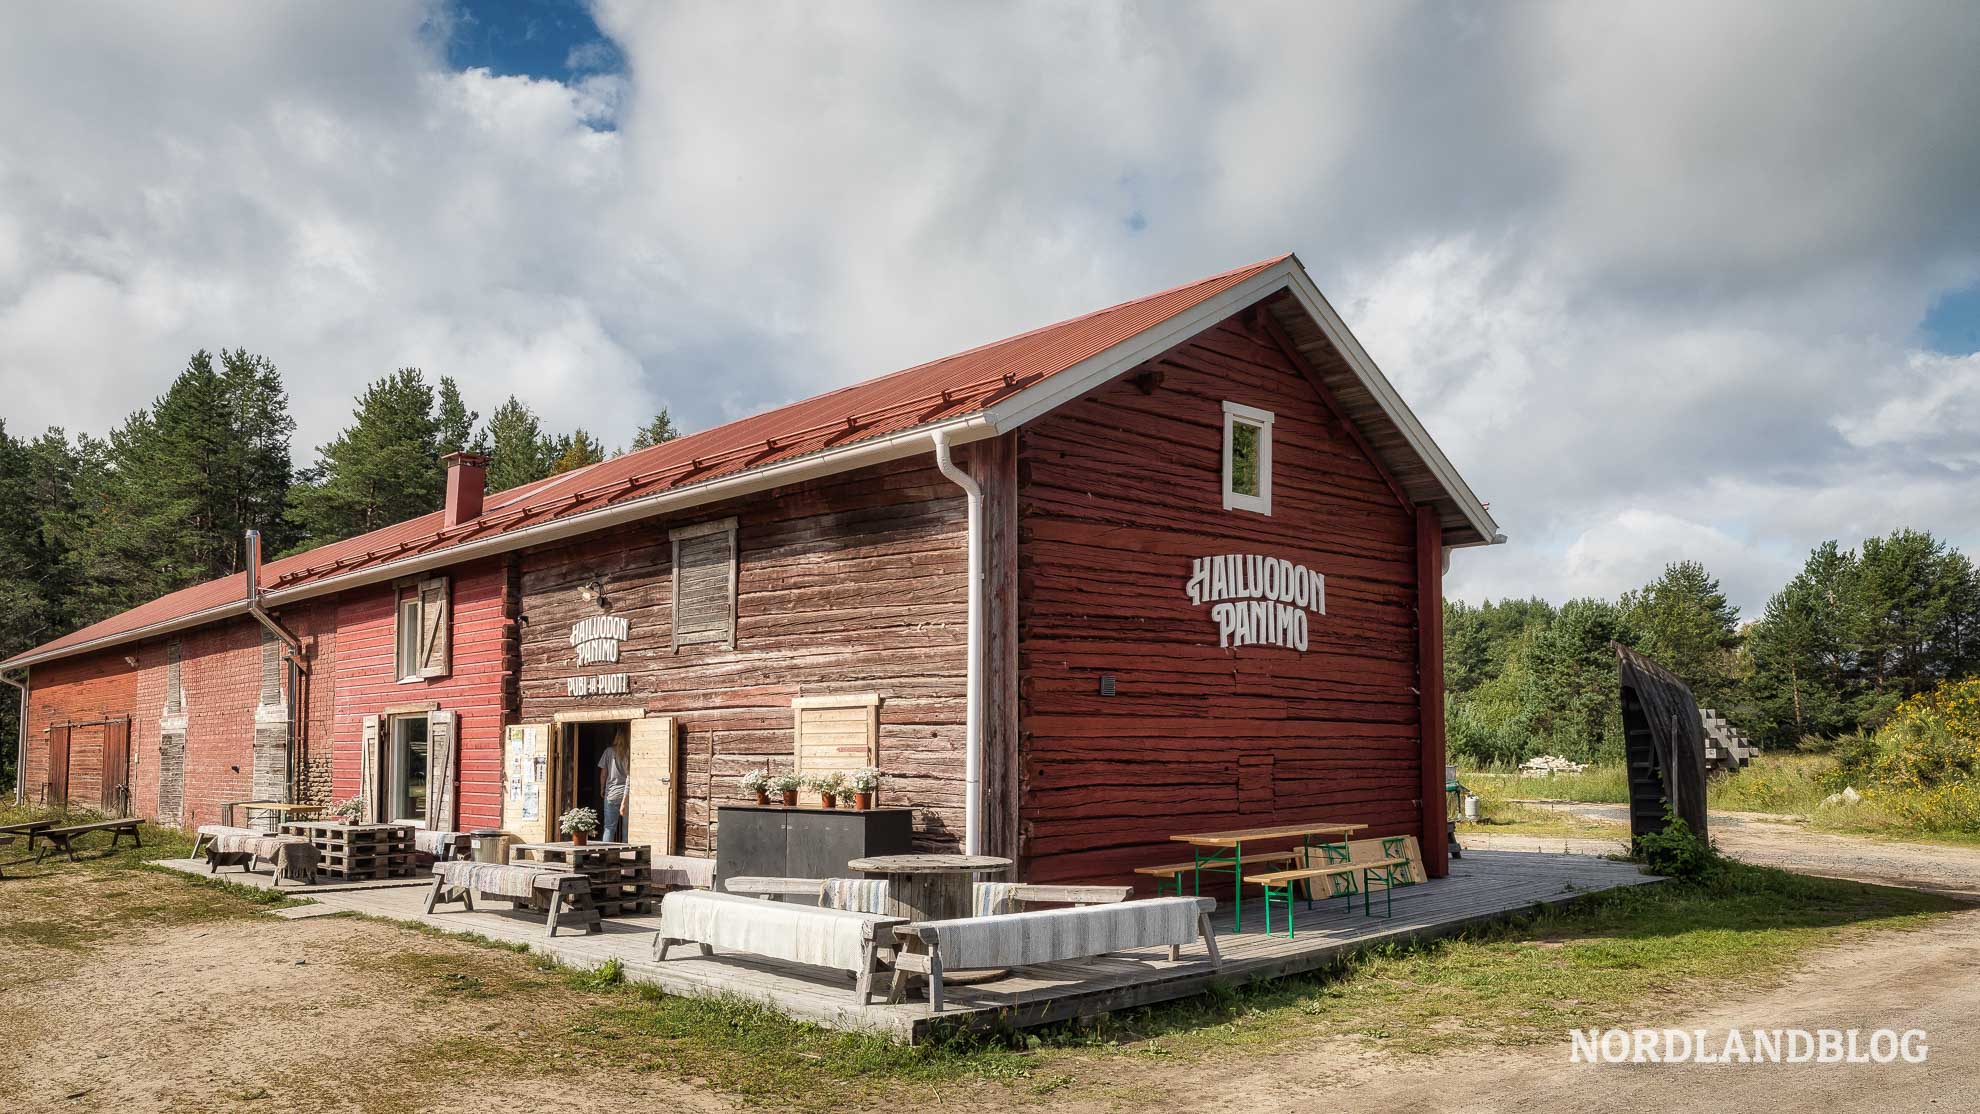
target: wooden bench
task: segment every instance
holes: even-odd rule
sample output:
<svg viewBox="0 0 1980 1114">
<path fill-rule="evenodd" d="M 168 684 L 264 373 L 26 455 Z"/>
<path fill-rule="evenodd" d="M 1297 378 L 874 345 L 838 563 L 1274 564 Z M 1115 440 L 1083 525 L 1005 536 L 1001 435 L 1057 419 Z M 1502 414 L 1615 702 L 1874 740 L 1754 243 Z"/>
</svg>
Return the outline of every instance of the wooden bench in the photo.
<svg viewBox="0 0 1980 1114">
<path fill-rule="evenodd" d="M 197 827 L 195 842 L 191 853 L 193 857 L 199 857 L 207 845 L 220 836 L 235 836 L 248 837 L 268 834 L 256 829 L 224 824 L 204 824 Z"/>
<path fill-rule="evenodd" d="M 1311 883 L 1319 879 L 1345 878 L 1360 883 L 1338 891 L 1347 900 L 1347 908 L 1351 910 L 1352 898 L 1358 888 L 1364 898 L 1364 916 L 1372 915 L 1371 887 L 1379 881 L 1385 890 L 1385 916 L 1392 916 L 1392 891 L 1396 886 L 1409 884 L 1409 859 L 1397 857 L 1370 861 L 1337 863 L 1319 866 L 1299 867 L 1244 877 L 1244 882 L 1261 885 L 1264 892 L 1266 916 L 1265 929 L 1268 936 L 1272 935 L 1272 910 L 1276 901 L 1286 909 L 1288 940 L 1296 936 L 1293 913 L 1294 885 L 1301 882 L 1307 883 L 1307 905 L 1311 909 L 1313 900 Z"/>
<path fill-rule="evenodd" d="M 0 833 L 11 837 L 18 834 L 25 834 L 28 841 L 26 850 L 34 850 L 35 842 L 40 833 L 55 826 L 55 821 L 48 819 L 36 820 L 0 825 Z"/>
<path fill-rule="evenodd" d="M 1008 896 L 1013 903 L 1020 905 L 1065 904 L 1077 906 L 1114 903 L 1129 900 L 1133 895 L 1133 886 L 1077 885 L 1041 885 L 1023 884 L 1014 888 Z M 755 896 L 766 900 L 797 897 L 823 900 L 826 879 L 737 876 L 724 881 L 726 892 Z M 996 883 L 976 883 L 977 887 L 990 886 Z"/>
<path fill-rule="evenodd" d="M 0 846 L 10 845 L 14 842 L 16 837 L 12 835 L 0 835 Z M 0 878 L 4 878 L 4 871 L 0 871 Z"/>
<path fill-rule="evenodd" d="M 1165 884 L 1174 890 L 1173 896 L 1182 896 L 1182 875 L 1197 872 L 1200 863 L 1193 861 L 1135 868 L 1134 873 L 1155 878 L 1157 896 L 1162 896 Z M 1299 859 L 1299 852 L 1290 850 L 1278 852 L 1261 852 L 1245 855 L 1239 866 L 1249 866 L 1255 864 L 1285 864 L 1295 862 Z"/>
<path fill-rule="evenodd" d="M 1005 968 L 1087 958 L 1146 947 L 1167 946 L 1170 961 L 1180 961 L 1180 947 L 1202 939 L 1213 968 L 1221 963 L 1210 916 L 1217 902 L 1209 897 L 1160 897 L 1100 905 L 916 923 L 895 930 L 906 946 L 896 957 L 888 1002 L 902 1002 L 911 974 L 927 978 L 929 1014 L 939 1013 L 943 1007 L 943 972 L 947 969 Z"/>
<path fill-rule="evenodd" d="M 556 868 L 474 862 L 470 860 L 452 860 L 434 864 L 434 882 L 423 911 L 433 915 L 437 903 L 458 902 L 473 913 L 475 894 L 509 900 L 514 909 L 539 896 L 546 901 L 546 935 L 554 938 L 562 920 L 574 919 L 583 925 L 588 935 L 603 932 L 601 918 L 593 898 L 590 877 Z"/>
<path fill-rule="evenodd" d="M 39 837 L 46 842 L 36 857 L 37 865 L 51 847 L 64 852 L 70 861 L 77 861 L 73 841 L 83 834 L 100 831 L 112 832 L 112 840 L 109 849 L 114 851 L 123 835 L 129 835 L 137 848 L 142 846 L 139 830 L 140 821 L 135 818 L 120 818 L 60 827 L 51 827 L 40 831 Z"/>
<path fill-rule="evenodd" d="M 655 961 L 664 961 L 673 945 L 693 943 L 705 957 L 716 947 L 788 962 L 848 971 L 855 975 L 855 998 L 862 1006 L 871 1001 L 874 977 L 883 954 L 895 951 L 894 930 L 906 926 L 906 920 L 877 914 L 827 909 L 702 890 L 683 890 L 666 895 L 661 902 L 661 928 L 654 944 Z"/>
<path fill-rule="evenodd" d="M 285 880 L 308 886 L 316 881 L 319 858 L 313 843 L 305 837 L 289 835 L 273 835 L 252 829 L 230 829 L 220 825 L 202 826 L 200 835 L 208 840 L 204 852 L 210 875 L 223 866 L 237 866 L 251 873 L 258 864 L 265 863 L 273 870 L 277 887 Z"/>
</svg>

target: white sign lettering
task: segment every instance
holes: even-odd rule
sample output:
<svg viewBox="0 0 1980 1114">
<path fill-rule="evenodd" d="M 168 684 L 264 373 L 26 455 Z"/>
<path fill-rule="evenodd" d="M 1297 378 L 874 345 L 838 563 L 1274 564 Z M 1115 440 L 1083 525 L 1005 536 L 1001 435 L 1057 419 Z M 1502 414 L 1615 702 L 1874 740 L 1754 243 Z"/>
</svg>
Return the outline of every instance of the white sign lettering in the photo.
<svg viewBox="0 0 1980 1114">
<path fill-rule="evenodd" d="M 629 636 L 629 620 L 622 616 L 602 615 L 581 620 L 570 626 L 569 643 L 580 667 L 601 663 L 617 664 L 620 660 L 621 645 Z M 567 695 L 574 697 L 597 695 L 626 695 L 629 691 L 628 677 L 624 672 L 591 676 L 574 676 L 567 679 Z"/>
<path fill-rule="evenodd" d="M 1325 615 L 1325 576 L 1288 560 L 1252 554 L 1228 554 L 1194 559 L 1185 591 L 1193 605 L 1212 604 L 1211 617 L 1217 624 L 1220 648 L 1259 644 L 1289 647 L 1304 652 L 1309 648 L 1308 611 Z"/>
</svg>

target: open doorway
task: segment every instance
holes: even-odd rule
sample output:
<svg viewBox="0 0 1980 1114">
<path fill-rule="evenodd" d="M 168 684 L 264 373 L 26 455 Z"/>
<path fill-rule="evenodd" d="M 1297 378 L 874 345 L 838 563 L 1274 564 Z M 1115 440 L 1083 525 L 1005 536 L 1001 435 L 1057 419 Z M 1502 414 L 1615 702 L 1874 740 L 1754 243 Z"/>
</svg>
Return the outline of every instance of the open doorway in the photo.
<svg viewBox="0 0 1980 1114">
<path fill-rule="evenodd" d="M 626 761 L 627 721 L 600 721 L 562 724 L 562 738 L 559 748 L 559 782 L 556 794 L 557 806 L 551 814 L 553 833 L 555 820 L 571 808 L 588 807 L 604 815 L 604 778 L 601 763 L 608 748 L 619 746 L 621 764 Z M 562 838 L 561 833 L 555 833 L 551 838 Z"/>
</svg>

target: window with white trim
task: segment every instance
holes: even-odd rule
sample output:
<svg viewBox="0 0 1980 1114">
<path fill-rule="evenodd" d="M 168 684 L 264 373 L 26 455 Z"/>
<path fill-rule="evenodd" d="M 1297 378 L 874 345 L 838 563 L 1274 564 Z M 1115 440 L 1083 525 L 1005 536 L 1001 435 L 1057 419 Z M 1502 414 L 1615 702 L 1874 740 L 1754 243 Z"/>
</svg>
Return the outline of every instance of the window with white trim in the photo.
<svg viewBox="0 0 1980 1114">
<path fill-rule="evenodd" d="M 400 682 L 447 676 L 451 673 L 451 606 L 448 577 L 437 577 L 400 586 L 396 595 L 395 666 Z"/>
<path fill-rule="evenodd" d="M 1226 401 L 1223 405 L 1223 505 L 1225 509 L 1245 510 L 1267 515 L 1271 514 L 1272 445 L 1273 412 Z"/>
</svg>

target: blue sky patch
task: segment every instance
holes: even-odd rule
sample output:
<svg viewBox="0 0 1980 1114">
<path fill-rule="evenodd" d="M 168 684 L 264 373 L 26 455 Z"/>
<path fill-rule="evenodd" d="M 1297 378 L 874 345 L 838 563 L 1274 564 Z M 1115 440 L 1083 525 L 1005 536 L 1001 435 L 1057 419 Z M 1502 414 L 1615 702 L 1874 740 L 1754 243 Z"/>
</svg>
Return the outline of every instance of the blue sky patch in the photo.
<svg viewBox="0 0 1980 1114">
<path fill-rule="evenodd" d="M 617 47 L 601 32 L 583 0 L 459 0 L 450 7 L 451 20 L 445 45 L 448 63 L 458 69 L 484 67 L 498 75 L 548 79 L 569 83 L 594 74 L 621 72 L 625 62 Z"/>
<path fill-rule="evenodd" d="M 1980 351 L 1980 281 L 1964 288 L 1943 293 L 1935 300 L 1919 326 L 1925 342 L 1932 349 L 1945 355 L 1962 356 Z"/>
</svg>

